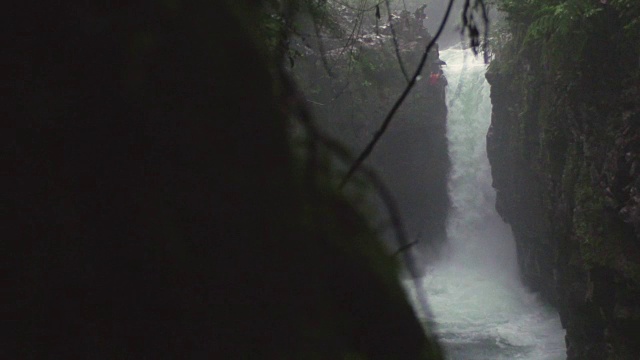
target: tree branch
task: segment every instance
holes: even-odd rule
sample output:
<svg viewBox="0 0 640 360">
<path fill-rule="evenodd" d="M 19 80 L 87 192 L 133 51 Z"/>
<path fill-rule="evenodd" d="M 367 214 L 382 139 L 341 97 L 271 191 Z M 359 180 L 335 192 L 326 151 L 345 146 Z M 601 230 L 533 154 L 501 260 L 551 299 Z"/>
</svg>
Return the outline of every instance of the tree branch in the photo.
<svg viewBox="0 0 640 360">
<path fill-rule="evenodd" d="M 281 70 L 280 76 L 286 89 L 287 97 L 293 100 L 293 111 L 309 135 L 308 145 L 309 158 L 307 160 L 306 169 L 307 185 L 315 186 L 315 180 L 310 178 L 317 175 L 315 172 L 317 167 L 318 155 L 318 145 L 321 145 L 334 154 L 338 159 L 346 164 L 352 163 L 353 159 L 348 150 L 339 142 L 324 134 L 321 130 L 317 128 L 312 119 L 312 116 L 295 84 L 292 80 L 285 72 Z M 380 177 L 371 169 L 364 167 L 360 171 L 374 187 L 384 204 L 386 208 L 400 249 L 408 248 L 413 245 L 408 243 L 408 238 L 404 224 L 400 215 L 399 208 L 391 192 L 386 186 Z M 415 270 L 416 266 L 412 258 L 405 258 L 408 267 L 414 276 L 418 275 Z"/>
<path fill-rule="evenodd" d="M 396 55 L 401 71 L 408 84 L 410 81 L 408 74 L 406 70 L 400 54 L 399 47 L 395 30 L 393 26 L 392 17 L 392 13 L 390 7 L 389 0 L 385 0 L 386 7 L 388 14 L 388 20 Z"/>
<path fill-rule="evenodd" d="M 397 249 L 393 254 L 393 256 L 397 256 L 398 254 L 402 253 L 412 247 L 418 243 L 418 241 L 417 240 L 402 246 Z"/>
<path fill-rule="evenodd" d="M 444 29 L 452 8 L 452 6 L 455 0 L 449 0 L 449 2 L 445 14 L 436 34 L 428 44 L 416 70 L 410 81 L 401 95 L 395 103 L 385 118 L 380 128 L 375 134 L 372 140 L 352 165 L 346 175 L 338 187 L 343 188 L 356 170 L 357 170 L 370 154 L 375 146 L 386 130 L 393 117 L 404 101 L 414 86 L 424 67 L 429 53 L 432 48 Z"/>
</svg>

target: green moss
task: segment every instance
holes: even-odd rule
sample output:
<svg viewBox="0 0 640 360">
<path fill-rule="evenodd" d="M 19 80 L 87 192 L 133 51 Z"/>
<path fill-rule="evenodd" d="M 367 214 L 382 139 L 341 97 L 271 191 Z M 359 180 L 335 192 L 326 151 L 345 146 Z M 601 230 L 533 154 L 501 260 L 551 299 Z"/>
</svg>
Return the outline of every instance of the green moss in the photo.
<svg viewBox="0 0 640 360">
<path fill-rule="evenodd" d="M 573 144 L 569 144 L 565 156 L 563 170 L 561 180 L 562 191 L 565 193 L 572 193 L 573 188 L 576 183 L 578 175 L 580 159 L 580 152 L 576 143 L 571 143 Z"/>
<path fill-rule="evenodd" d="M 606 212 L 605 199 L 601 190 L 591 185 L 585 164 L 583 161 L 574 190 L 575 207 L 573 215 L 573 221 L 574 231 L 580 243 L 580 251 L 583 259 L 588 268 L 596 266 L 604 266 L 615 267 L 615 263 L 622 251 L 621 243 L 624 235 L 621 228 L 611 216 Z"/>
</svg>

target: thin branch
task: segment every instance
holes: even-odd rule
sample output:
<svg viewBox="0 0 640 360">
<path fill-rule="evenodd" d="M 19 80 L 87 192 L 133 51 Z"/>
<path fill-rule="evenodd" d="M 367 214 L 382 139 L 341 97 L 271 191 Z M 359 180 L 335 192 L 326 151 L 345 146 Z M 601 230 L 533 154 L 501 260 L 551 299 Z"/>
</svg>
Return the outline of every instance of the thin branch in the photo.
<svg viewBox="0 0 640 360">
<path fill-rule="evenodd" d="M 305 128 L 309 136 L 308 150 L 311 158 L 307 160 L 307 177 L 317 175 L 312 167 L 317 167 L 318 148 L 318 144 L 323 146 L 337 156 L 337 158 L 347 164 L 351 163 L 353 159 L 348 150 L 339 142 L 322 133 L 314 123 L 310 112 L 304 101 L 303 97 L 292 80 L 285 72 L 281 70 L 280 76 L 285 86 L 288 98 L 294 99 L 294 107 L 297 117 Z M 400 248 L 406 248 L 412 246 L 408 242 L 408 238 L 404 224 L 400 215 L 399 208 L 391 192 L 386 186 L 380 177 L 370 168 L 364 167 L 360 171 L 374 187 L 384 204 L 386 208 Z M 413 269 L 415 266 L 413 259 L 405 259 L 409 268 Z M 309 184 L 315 184 L 315 180 L 307 179 Z"/>
<path fill-rule="evenodd" d="M 427 58 L 430 51 L 441 34 L 444 29 L 452 8 L 452 6 L 455 0 L 449 0 L 448 6 L 442 21 L 434 37 L 428 44 L 417 68 L 413 76 L 403 92 L 391 109 L 385 118 L 380 128 L 375 134 L 372 140 L 352 165 L 340 184 L 340 188 L 343 188 L 353 174 L 370 154 L 375 146 L 386 130 L 393 117 L 404 101 L 416 83 L 426 63 Z"/>
<path fill-rule="evenodd" d="M 462 23 L 463 23 L 462 31 L 464 31 L 466 28 L 468 24 L 468 18 L 467 13 L 470 7 L 470 0 L 465 0 L 465 2 L 463 6 L 463 10 L 461 14 L 460 13 Z"/>
<path fill-rule="evenodd" d="M 338 58 L 342 56 L 342 55 L 346 50 L 347 49 L 351 47 L 351 43 L 356 41 L 357 36 L 361 33 L 360 32 L 363 20 L 363 13 L 360 13 L 356 18 L 354 24 L 354 26 L 345 44 L 338 55 Z"/>
<path fill-rule="evenodd" d="M 318 23 L 318 20 L 314 18 L 313 21 L 313 25 L 314 31 L 317 37 L 318 51 L 319 49 L 322 64 L 330 78 L 336 77 L 335 76 L 329 65 L 326 55 L 326 52 L 324 47 L 324 43 L 320 35 L 320 27 Z"/>
<path fill-rule="evenodd" d="M 391 192 L 386 186 L 381 178 L 371 169 L 367 167 L 361 167 L 361 174 L 372 184 L 386 207 L 390 221 L 396 237 L 398 244 L 401 249 L 410 247 L 413 244 L 408 243 L 408 236 L 403 222 L 401 217 L 399 208 Z M 302 121 L 311 137 L 315 138 L 318 142 L 332 152 L 342 161 L 346 164 L 352 163 L 353 158 L 341 143 L 324 134 L 318 129 L 307 118 Z M 414 269 L 413 259 L 405 259 L 409 268 Z M 412 271 L 412 275 L 418 275 L 413 273 L 416 271 Z"/>
<path fill-rule="evenodd" d="M 378 6 L 382 4 L 385 0 L 381 0 L 377 2 L 373 5 L 369 7 L 364 7 L 364 6 L 361 8 L 355 7 L 343 2 L 334 0 L 333 2 L 334 2 L 347 8 L 358 12 L 364 12 L 369 11 L 374 9 Z M 362 3 L 364 4 L 367 2 L 365 1 Z"/>
<path fill-rule="evenodd" d="M 342 161 L 346 164 L 351 163 L 353 159 L 342 144 L 321 133 L 313 122 L 311 113 L 300 95 L 295 84 L 281 66 L 280 76 L 284 84 L 286 95 L 294 100 L 294 108 L 297 112 L 297 116 L 309 134 L 308 146 L 309 158 L 306 163 L 305 175 L 307 184 L 310 188 L 312 198 L 317 196 L 316 182 L 318 162 L 318 145 L 322 145 L 335 154 Z M 366 167 L 362 167 L 361 172 L 376 189 L 388 212 L 400 249 L 410 248 L 413 244 L 408 244 L 408 237 L 396 202 L 390 191 L 374 171 Z M 432 313 L 426 299 L 426 293 L 420 280 L 421 274 L 419 270 L 418 260 L 411 252 L 401 251 L 403 261 L 413 280 L 421 310 L 428 317 L 432 317 Z"/>
<path fill-rule="evenodd" d="M 305 101 L 312 103 L 316 105 L 324 106 L 326 105 L 315 101 L 313 101 L 308 99 Z"/>
<path fill-rule="evenodd" d="M 393 256 L 398 256 L 396 255 L 400 254 L 409 249 L 415 245 L 419 243 L 418 242 L 417 240 L 402 246 L 397 249 L 393 254 Z"/>
<path fill-rule="evenodd" d="M 392 38 L 397 59 L 402 73 L 408 84 L 410 80 L 408 74 L 406 70 L 400 54 L 399 47 L 395 30 L 393 24 L 392 17 L 392 13 L 390 7 L 389 0 L 385 0 L 385 2 L 388 14 L 388 19 L 390 30 L 391 30 Z"/>
<path fill-rule="evenodd" d="M 489 26 L 489 20 L 487 8 L 484 0 L 474 0 L 473 5 L 471 5 L 471 0 L 465 0 L 462 13 L 461 12 L 462 22 L 461 34 L 468 32 L 471 48 L 476 56 L 479 52 L 478 48 L 482 47 L 484 62 L 488 64 L 488 48 Z M 480 35 L 478 25 L 473 14 L 479 11 L 482 17 L 484 26 L 483 31 L 483 41 L 480 41 L 481 36 Z"/>
<path fill-rule="evenodd" d="M 386 208 L 399 248 L 392 256 L 400 254 L 407 269 L 416 283 L 416 289 L 421 289 L 418 280 L 421 276 L 419 261 L 412 253 L 405 251 L 417 243 L 419 239 L 409 244 L 407 232 L 401 217 L 399 208 L 391 192 L 386 186 L 381 178 L 377 175 L 375 171 L 365 166 L 361 167 L 360 172 L 374 188 Z M 341 143 L 323 134 L 308 121 L 305 125 L 312 136 L 324 146 L 331 151 L 342 161 L 346 164 L 352 163 L 353 159 L 349 153 Z M 430 310 L 425 299 L 421 298 L 420 303 L 425 314 L 429 314 Z"/>
<path fill-rule="evenodd" d="M 490 20 L 489 20 L 487 8 L 484 1 L 480 0 L 476 0 L 476 7 L 479 1 L 482 10 L 483 20 L 485 25 L 484 28 L 484 40 L 482 45 L 483 51 L 484 62 L 487 63 L 489 62 L 489 52 L 488 48 L 489 30 L 489 24 Z"/>
</svg>

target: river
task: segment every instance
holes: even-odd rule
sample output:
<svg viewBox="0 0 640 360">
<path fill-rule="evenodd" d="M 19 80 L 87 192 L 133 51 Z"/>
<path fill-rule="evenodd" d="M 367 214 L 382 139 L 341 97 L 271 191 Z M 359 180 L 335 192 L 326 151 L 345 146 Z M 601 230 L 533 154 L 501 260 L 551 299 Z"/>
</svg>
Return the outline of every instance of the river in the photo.
<svg viewBox="0 0 640 360">
<path fill-rule="evenodd" d="M 427 316 L 420 309 L 416 287 L 412 281 L 406 281 L 405 285 L 422 321 L 431 323 L 447 353 L 447 358 L 453 360 L 493 360 L 504 359 L 553 360 L 566 359 L 564 335 L 557 312 L 538 299 L 536 295 L 523 287 L 519 279 L 515 246 L 509 225 L 504 223 L 495 210 L 495 192 L 491 185 L 492 179 L 486 152 L 486 136 L 491 120 L 490 86 L 485 79 L 486 66 L 481 56 L 476 58 L 470 50 L 462 50 L 459 46 L 441 51 L 440 56 L 447 64 L 443 69 L 448 82 L 447 93 L 448 118 L 447 134 L 452 165 L 448 186 L 452 205 L 448 217 L 446 247 L 440 260 L 430 265 L 426 276 L 418 280 L 426 293 L 431 315 Z"/>
</svg>

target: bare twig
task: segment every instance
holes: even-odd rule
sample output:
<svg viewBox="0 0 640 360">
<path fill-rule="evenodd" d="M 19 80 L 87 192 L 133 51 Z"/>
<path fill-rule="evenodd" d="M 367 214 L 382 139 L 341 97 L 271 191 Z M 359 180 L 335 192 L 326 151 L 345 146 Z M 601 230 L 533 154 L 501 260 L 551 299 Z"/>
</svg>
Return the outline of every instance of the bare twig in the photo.
<svg viewBox="0 0 640 360">
<path fill-rule="evenodd" d="M 374 9 L 378 6 L 382 4 L 385 0 L 381 0 L 377 2 L 373 5 L 368 7 L 357 7 L 352 6 L 347 3 L 335 0 L 332 2 L 334 2 L 345 7 L 346 8 L 356 11 L 360 12 L 364 12 L 369 11 Z"/>
<path fill-rule="evenodd" d="M 471 0 L 465 0 L 465 1 L 461 15 L 463 25 L 461 31 L 463 33 L 468 32 L 471 48 L 476 56 L 478 53 L 478 48 L 482 47 L 484 62 L 488 63 L 489 58 L 488 50 L 489 22 L 488 11 L 484 0 L 474 0 L 473 5 L 471 5 Z M 484 25 L 483 32 L 483 41 L 480 41 L 480 34 L 477 23 L 474 16 L 474 13 L 480 11 Z"/>
<path fill-rule="evenodd" d="M 329 65 L 324 47 L 324 43 L 320 35 L 320 27 L 317 19 L 313 19 L 313 25 L 315 34 L 317 37 L 318 50 L 319 50 L 322 63 L 324 68 L 327 73 L 331 78 L 335 77 L 331 68 Z"/>
<path fill-rule="evenodd" d="M 385 118 L 379 130 L 374 135 L 374 137 L 352 165 L 340 184 L 340 188 L 344 187 L 353 174 L 370 154 L 375 146 L 386 130 L 393 117 L 404 101 L 416 83 L 426 63 L 427 58 L 430 51 L 443 31 L 451 11 L 454 0 L 449 0 L 449 2 L 445 14 L 436 34 L 428 44 L 416 70 L 410 81 L 403 92 L 393 106 Z"/>
<path fill-rule="evenodd" d="M 385 0 L 385 2 L 388 14 L 388 20 L 396 55 L 398 62 L 399 66 L 404 77 L 408 84 L 410 80 L 405 68 L 404 64 L 402 60 L 400 52 L 396 34 L 393 24 L 392 17 L 392 13 L 390 7 L 389 0 Z"/>
<path fill-rule="evenodd" d="M 322 145 L 328 150 L 332 152 L 338 159 L 346 164 L 352 163 L 353 159 L 348 150 L 339 142 L 322 133 L 313 122 L 312 116 L 307 106 L 301 93 L 294 82 L 285 71 L 281 70 L 280 75 L 286 90 L 286 97 L 293 100 L 294 112 L 309 135 L 308 146 L 309 157 L 307 161 L 306 177 L 317 176 L 315 172 L 318 165 L 318 145 Z M 408 242 L 408 238 L 404 224 L 400 215 L 399 208 L 390 190 L 386 187 L 384 183 L 372 169 L 364 167 L 360 171 L 374 187 L 382 200 L 388 212 L 391 223 L 394 230 L 397 241 L 400 248 L 406 248 L 411 246 Z M 407 259 L 408 267 L 415 268 L 412 259 Z M 309 185 L 314 185 L 315 181 L 311 179 L 307 179 Z"/>
<path fill-rule="evenodd" d="M 308 157 L 306 162 L 304 177 L 312 198 L 318 196 L 317 189 L 318 149 L 319 144 L 333 153 L 346 164 L 352 163 L 353 159 L 346 148 L 340 143 L 322 134 L 313 122 L 311 114 L 295 84 L 281 66 L 280 73 L 285 89 L 285 96 L 293 101 L 294 111 L 309 135 L 307 145 Z M 387 210 L 400 249 L 408 249 L 413 245 L 408 242 L 406 230 L 401 218 L 399 209 L 391 192 L 373 170 L 362 166 L 361 173 L 374 187 Z M 419 306 L 428 317 L 432 317 L 432 313 L 426 299 L 426 293 L 419 279 L 421 275 L 419 261 L 412 252 L 403 250 L 400 252 L 403 261 L 413 280 L 416 290 Z"/>
<path fill-rule="evenodd" d="M 423 313 L 428 318 L 433 318 L 433 314 L 426 298 L 426 291 L 422 282 L 420 279 L 422 275 L 420 271 L 419 259 L 411 252 L 406 250 L 410 248 L 418 242 L 418 239 L 412 243 L 408 243 L 408 237 L 403 223 L 401 219 L 399 209 L 391 193 L 374 171 L 368 168 L 363 166 L 360 171 L 374 187 L 386 207 L 399 245 L 399 249 L 392 256 L 402 255 L 402 260 L 413 281 L 419 306 Z M 339 159 L 347 164 L 352 162 L 352 158 L 342 144 L 322 134 L 309 121 L 307 128 L 319 142 L 329 150 L 335 153 Z"/>
<path fill-rule="evenodd" d="M 408 241 L 408 236 L 400 214 L 399 208 L 391 192 L 386 186 L 380 177 L 371 169 L 367 167 L 361 167 L 361 173 L 374 188 L 385 206 L 400 249 L 407 248 L 413 246 Z M 347 164 L 352 162 L 353 158 L 341 143 L 323 134 L 309 121 L 303 119 L 303 123 L 310 135 L 326 148 L 336 155 L 340 160 Z M 404 259 L 413 276 L 417 276 L 413 259 Z"/>
<path fill-rule="evenodd" d="M 488 48 L 489 30 L 489 20 L 487 8 L 485 2 L 481 0 L 475 0 L 480 4 L 484 23 L 484 40 L 482 45 L 483 51 L 484 62 L 487 63 L 489 62 L 489 52 Z"/>
<path fill-rule="evenodd" d="M 360 33 L 361 28 L 363 20 L 362 21 L 363 15 L 363 13 L 360 13 L 358 17 L 357 17 L 351 32 L 345 44 L 338 55 L 338 57 L 342 56 L 346 50 L 350 48 L 351 47 L 351 43 L 357 41 L 355 40 Z"/>
<path fill-rule="evenodd" d="M 402 246 L 397 249 L 393 254 L 393 256 L 397 256 L 397 255 L 402 253 L 417 244 L 418 244 L 418 241 L 414 241 L 410 243 Z"/>
<path fill-rule="evenodd" d="M 324 106 L 326 105 L 315 101 L 313 101 L 308 99 L 305 101 L 312 103 L 316 105 Z"/>
</svg>

